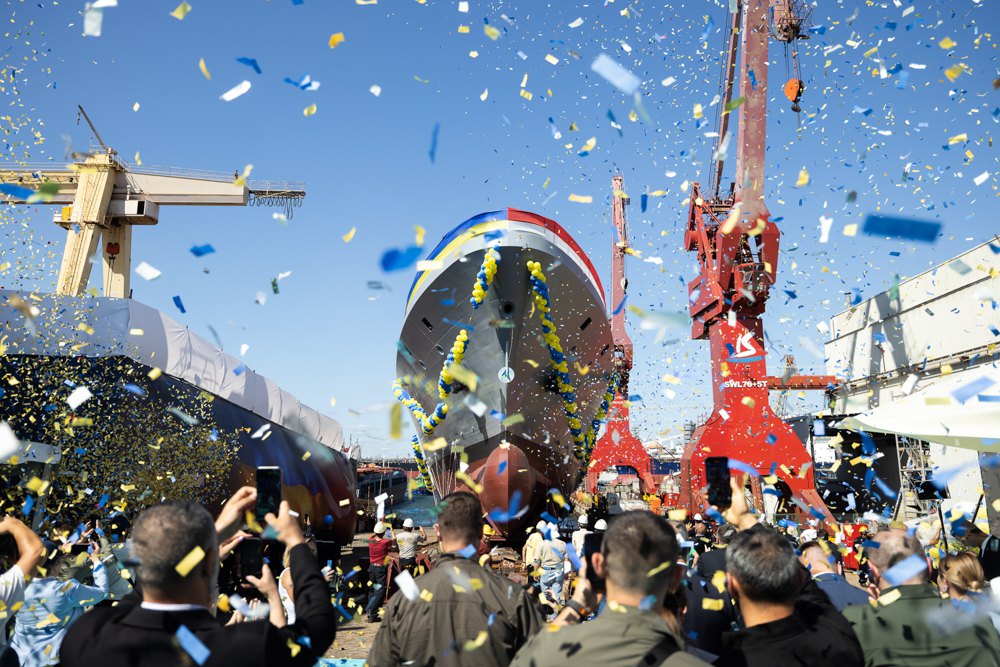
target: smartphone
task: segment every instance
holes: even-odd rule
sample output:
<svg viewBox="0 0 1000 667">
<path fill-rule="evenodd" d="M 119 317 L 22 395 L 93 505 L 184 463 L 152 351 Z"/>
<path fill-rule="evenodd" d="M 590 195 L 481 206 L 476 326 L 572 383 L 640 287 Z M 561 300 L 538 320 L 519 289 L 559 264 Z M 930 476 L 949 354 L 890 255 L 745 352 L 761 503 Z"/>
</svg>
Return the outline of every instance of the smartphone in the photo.
<svg viewBox="0 0 1000 667">
<path fill-rule="evenodd" d="M 90 543 L 73 543 L 70 548 L 70 552 L 72 555 L 76 555 L 89 553 Z"/>
<path fill-rule="evenodd" d="M 270 512 L 277 516 L 282 498 L 282 473 L 280 468 L 275 466 L 257 467 L 256 475 L 257 495 L 255 514 L 256 521 L 262 526 L 266 526 L 265 516 Z"/>
<path fill-rule="evenodd" d="M 604 580 L 596 574 L 593 564 L 592 555 L 601 551 L 603 540 L 603 533 L 592 532 L 587 534 L 584 538 L 583 553 L 587 567 L 587 578 L 591 586 L 592 591 L 596 594 L 604 591 Z"/>
<path fill-rule="evenodd" d="M 241 576 L 244 580 L 247 576 L 261 577 L 262 573 L 263 557 L 263 541 L 256 538 L 244 538 L 239 545 Z"/>
<path fill-rule="evenodd" d="M 707 488 L 707 498 L 709 505 L 715 506 L 719 508 L 725 508 L 730 506 L 732 501 L 732 495 L 730 483 L 730 471 L 727 457 L 708 457 L 705 461 Z"/>
</svg>

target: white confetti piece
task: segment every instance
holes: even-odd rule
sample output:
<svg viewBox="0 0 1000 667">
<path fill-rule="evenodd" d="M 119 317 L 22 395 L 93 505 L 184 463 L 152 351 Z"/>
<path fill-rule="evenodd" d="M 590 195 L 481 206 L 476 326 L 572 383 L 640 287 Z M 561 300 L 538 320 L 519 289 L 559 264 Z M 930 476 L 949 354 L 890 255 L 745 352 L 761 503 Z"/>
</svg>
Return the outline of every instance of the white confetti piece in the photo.
<svg viewBox="0 0 1000 667">
<path fill-rule="evenodd" d="M 975 177 L 973 181 L 976 186 L 980 186 L 989 178 L 990 174 L 988 171 L 984 171 L 983 173 Z"/>
<path fill-rule="evenodd" d="M 420 589 L 409 572 L 405 570 L 395 575 L 394 580 L 398 586 L 400 591 L 406 599 L 413 601 L 417 600 L 420 596 Z"/>
<path fill-rule="evenodd" d="M 102 33 L 103 15 L 103 10 L 92 5 L 85 5 L 84 22 L 84 36 L 100 37 Z"/>
<path fill-rule="evenodd" d="M 145 280 L 150 281 L 156 279 L 163 273 L 143 260 L 135 269 L 136 273 Z"/>
<path fill-rule="evenodd" d="M 593 61 L 591 69 L 617 88 L 624 93 L 630 95 L 635 93 L 639 88 L 641 84 L 641 80 L 630 71 L 611 58 L 607 54 L 602 53 Z"/>
<path fill-rule="evenodd" d="M 381 86 L 377 85 L 378 84 L 374 84 L 369 88 L 369 92 L 376 97 L 380 97 L 382 90 Z"/>
<path fill-rule="evenodd" d="M 820 234 L 819 243 L 827 243 L 829 239 L 829 234 L 831 230 L 834 218 L 826 216 L 820 216 Z"/>
<path fill-rule="evenodd" d="M 219 97 L 224 101 L 229 102 L 238 98 L 247 93 L 251 88 L 252 85 L 249 81 L 245 80 L 235 86 Z"/>
<path fill-rule="evenodd" d="M 69 405 L 70 409 L 75 411 L 79 406 L 92 397 L 91 391 L 86 386 L 81 386 L 76 388 L 75 388 L 67 398 L 67 404 Z"/>
<path fill-rule="evenodd" d="M 17 454 L 20 450 L 20 444 L 18 439 L 11 428 L 6 422 L 0 421 L 0 461 L 4 461 Z"/>
<path fill-rule="evenodd" d="M 458 12 L 463 13 L 469 13 L 469 1 L 463 0 L 458 3 Z"/>
<path fill-rule="evenodd" d="M 584 21 L 582 18 L 579 17 L 567 25 L 569 26 L 567 27 L 576 28 L 577 28 L 583 25 Z"/>
</svg>

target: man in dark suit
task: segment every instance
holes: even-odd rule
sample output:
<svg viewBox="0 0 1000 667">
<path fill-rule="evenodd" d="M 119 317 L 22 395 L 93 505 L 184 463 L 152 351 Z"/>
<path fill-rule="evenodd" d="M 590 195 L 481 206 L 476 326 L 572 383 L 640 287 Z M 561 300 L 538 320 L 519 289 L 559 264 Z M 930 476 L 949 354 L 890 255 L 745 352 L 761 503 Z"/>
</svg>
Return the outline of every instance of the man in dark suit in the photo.
<svg viewBox="0 0 1000 667">
<path fill-rule="evenodd" d="M 704 579 L 711 580 L 716 571 L 726 571 L 726 548 L 733 537 L 736 535 L 737 531 L 735 527 L 727 523 L 719 528 L 718 533 L 718 540 L 711 550 L 706 551 L 699 556 L 697 564 L 697 573 Z"/>
<path fill-rule="evenodd" d="M 132 536 L 132 556 L 142 592 L 141 604 L 123 602 L 116 607 L 97 609 L 85 615 L 71 627 L 63 643 L 60 657 L 64 667 L 99 665 L 103 667 L 163 667 L 196 664 L 206 667 L 229 665 L 313 665 L 335 638 L 336 618 L 319 565 L 309 549 L 296 518 L 290 514 L 287 502 L 282 502 L 277 516 L 268 513 L 266 520 L 290 552 L 290 567 L 295 593 L 296 623 L 279 629 L 265 619 L 222 627 L 210 610 L 215 609 L 214 586 L 219 570 L 219 542 L 234 534 L 256 502 L 256 490 L 245 486 L 225 506 L 216 523 L 200 505 L 187 501 L 171 501 L 145 510 L 134 524 Z"/>
<path fill-rule="evenodd" d="M 850 584 L 835 571 L 836 563 L 836 556 L 828 546 L 825 550 L 823 545 L 817 541 L 810 541 L 805 543 L 800 547 L 801 551 L 800 561 L 809 571 L 812 577 L 817 584 L 827 595 L 838 611 L 843 611 L 845 607 L 852 605 L 869 605 L 869 594 L 865 591 Z"/>
</svg>

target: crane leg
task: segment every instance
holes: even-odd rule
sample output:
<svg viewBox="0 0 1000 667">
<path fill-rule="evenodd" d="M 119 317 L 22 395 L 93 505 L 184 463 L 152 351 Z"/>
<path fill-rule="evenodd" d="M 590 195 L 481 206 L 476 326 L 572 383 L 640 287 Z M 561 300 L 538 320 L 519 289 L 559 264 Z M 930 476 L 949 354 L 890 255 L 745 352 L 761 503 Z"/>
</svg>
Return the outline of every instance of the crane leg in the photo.
<svg viewBox="0 0 1000 667">
<path fill-rule="evenodd" d="M 88 283 L 92 266 L 92 259 L 96 251 L 101 234 L 101 228 L 95 224 L 81 223 L 67 229 L 67 239 L 59 273 L 56 293 L 62 296 L 77 296 L 84 292 Z"/>
<path fill-rule="evenodd" d="M 102 254 L 103 262 L 103 296 L 118 298 L 128 298 L 130 294 L 131 248 L 132 230 L 133 224 L 121 223 L 104 228 L 103 233 L 104 246 Z M 110 253 L 109 249 L 117 250 L 115 254 Z"/>
</svg>

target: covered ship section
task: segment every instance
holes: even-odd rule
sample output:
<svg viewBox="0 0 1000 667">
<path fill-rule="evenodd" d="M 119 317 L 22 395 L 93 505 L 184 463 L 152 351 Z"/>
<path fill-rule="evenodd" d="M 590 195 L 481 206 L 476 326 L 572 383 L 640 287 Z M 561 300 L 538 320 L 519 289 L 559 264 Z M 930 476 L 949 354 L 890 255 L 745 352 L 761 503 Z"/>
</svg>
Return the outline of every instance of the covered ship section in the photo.
<svg viewBox="0 0 1000 667">
<path fill-rule="evenodd" d="M 4 290 L 0 294 L 0 323 L 5 354 L 0 357 L 0 371 L 4 380 L 0 404 L 20 447 L 0 470 L 8 487 L 22 486 L 24 514 L 32 514 L 37 526 L 48 517 L 57 522 L 98 510 L 115 509 L 129 515 L 163 499 L 192 498 L 216 507 L 238 486 L 254 483 L 257 466 L 279 466 L 283 472 L 284 496 L 301 515 L 309 515 L 319 540 L 350 544 L 355 528 L 355 476 L 349 460 L 341 451 L 344 438 L 339 423 L 301 404 L 296 398 L 160 312 L 129 299 L 46 296 Z"/>
<path fill-rule="evenodd" d="M 523 211 L 508 209 L 475 216 L 453 229 L 429 255 L 410 291 L 405 322 L 400 336 L 395 395 L 413 416 L 419 436 L 414 444 L 418 460 L 424 459 L 428 478 L 438 498 L 458 489 L 477 492 L 492 524 L 503 534 L 516 537 L 530 510 L 543 511 L 548 499 L 560 500 L 575 488 L 585 471 L 601 420 L 606 417 L 616 381 L 611 336 L 602 287 L 593 265 L 569 234 L 554 221 Z"/>
</svg>

